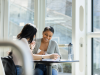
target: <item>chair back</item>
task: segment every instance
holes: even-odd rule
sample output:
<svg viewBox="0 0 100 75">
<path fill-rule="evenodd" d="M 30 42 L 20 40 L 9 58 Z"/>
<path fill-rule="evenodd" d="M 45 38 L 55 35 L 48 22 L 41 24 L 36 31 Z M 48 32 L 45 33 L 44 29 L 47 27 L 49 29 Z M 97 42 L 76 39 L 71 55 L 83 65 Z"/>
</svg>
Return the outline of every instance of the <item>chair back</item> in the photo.
<svg viewBox="0 0 100 75">
<path fill-rule="evenodd" d="M 8 47 L 9 46 L 15 48 L 20 54 L 22 59 L 23 65 L 22 67 L 23 71 L 23 75 L 33 75 L 33 61 L 32 63 L 33 59 L 29 50 L 29 49 L 23 42 L 19 41 L 7 40 L 9 41 L 5 40 L 7 41 L 0 41 L 0 47 Z M 3 66 L 1 62 L 1 58 L 0 61 L 0 75 L 4 75 L 4 71 Z"/>
</svg>

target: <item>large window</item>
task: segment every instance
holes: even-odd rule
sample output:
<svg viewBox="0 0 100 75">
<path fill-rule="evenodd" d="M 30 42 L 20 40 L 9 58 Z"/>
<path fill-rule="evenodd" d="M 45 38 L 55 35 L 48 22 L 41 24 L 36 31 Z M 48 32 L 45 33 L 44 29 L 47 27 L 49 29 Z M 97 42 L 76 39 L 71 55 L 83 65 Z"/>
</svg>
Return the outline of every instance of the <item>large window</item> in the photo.
<svg viewBox="0 0 100 75">
<path fill-rule="evenodd" d="M 47 0 L 46 5 L 46 23 L 45 21 L 47 27 L 48 26 L 53 26 L 55 31 L 53 38 L 57 43 L 58 41 L 58 44 L 67 44 L 71 42 L 72 42 L 72 1 L 70 0 Z"/>
<path fill-rule="evenodd" d="M 94 38 L 93 41 L 93 75 L 100 75 L 100 38 Z"/>
<path fill-rule="evenodd" d="M 67 44 L 72 43 L 72 0 L 46 0 L 46 14 L 45 25 L 47 26 L 51 26 L 53 27 L 55 32 L 54 33 L 52 40 L 54 40 L 59 44 Z M 67 64 L 60 64 L 59 67 L 59 72 L 64 73 L 70 73 L 71 75 L 71 64 L 65 63 Z M 67 59 L 68 55 L 67 57 L 68 53 L 68 49 L 63 47 L 60 47 L 60 51 L 62 56 L 62 59 Z"/>
<path fill-rule="evenodd" d="M 92 56 L 93 54 L 92 60 L 93 58 L 92 64 L 92 68 L 93 72 L 92 75 L 100 75 L 100 38 L 99 37 L 97 38 L 93 38 L 93 43 Z M 92 2 L 93 6 L 92 4 L 93 8 L 93 25 L 92 32 L 100 32 L 100 0 L 93 0 L 93 4 Z"/>
<path fill-rule="evenodd" d="M 34 24 L 34 0 L 10 0 L 10 15 L 9 28 L 9 35 L 8 33 L 9 38 L 14 39 L 15 39 L 17 34 L 21 31 L 22 28 L 26 23 L 30 23 Z"/>
<path fill-rule="evenodd" d="M 100 0 L 93 0 L 93 31 L 96 32 L 100 32 Z"/>
</svg>

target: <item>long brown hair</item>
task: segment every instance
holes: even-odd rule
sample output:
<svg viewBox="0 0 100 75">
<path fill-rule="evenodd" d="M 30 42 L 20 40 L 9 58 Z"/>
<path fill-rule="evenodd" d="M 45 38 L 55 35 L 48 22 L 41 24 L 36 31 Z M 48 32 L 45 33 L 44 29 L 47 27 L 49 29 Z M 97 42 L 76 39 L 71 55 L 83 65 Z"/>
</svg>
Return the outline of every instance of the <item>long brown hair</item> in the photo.
<svg viewBox="0 0 100 75">
<path fill-rule="evenodd" d="M 31 43 L 33 40 L 34 34 L 36 37 L 37 30 L 35 26 L 29 23 L 25 25 L 22 30 L 17 36 L 18 40 L 19 39 L 25 38 L 30 40 L 27 42 Z"/>
</svg>

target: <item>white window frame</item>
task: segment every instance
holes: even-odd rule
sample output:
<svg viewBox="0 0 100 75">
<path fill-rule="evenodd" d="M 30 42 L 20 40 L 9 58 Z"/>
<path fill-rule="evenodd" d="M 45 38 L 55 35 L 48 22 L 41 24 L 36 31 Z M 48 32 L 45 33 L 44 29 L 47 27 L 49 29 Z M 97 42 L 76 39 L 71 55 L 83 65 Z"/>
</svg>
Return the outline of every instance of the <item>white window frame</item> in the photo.
<svg viewBox="0 0 100 75">
<path fill-rule="evenodd" d="M 0 12 L 1 10 L 0 17 L 0 40 L 3 40 L 8 38 L 8 30 L 9 22 L 8 24 L 9 20 L 9 0 L 0 0 L 1 5 L 1 9 Z"/>
<path fill-rule="evenodd" d="M 38 29 L 37 34 L 37 38 L 42 38 L 42 33 L 45 26 L 45 16 L 46 4 L 46 0 L 33 0 L 35 1 L 34 5 L 35 9 L 34 16 L 35 14 L 34 19 L 34 23 Z"/>
</svg>

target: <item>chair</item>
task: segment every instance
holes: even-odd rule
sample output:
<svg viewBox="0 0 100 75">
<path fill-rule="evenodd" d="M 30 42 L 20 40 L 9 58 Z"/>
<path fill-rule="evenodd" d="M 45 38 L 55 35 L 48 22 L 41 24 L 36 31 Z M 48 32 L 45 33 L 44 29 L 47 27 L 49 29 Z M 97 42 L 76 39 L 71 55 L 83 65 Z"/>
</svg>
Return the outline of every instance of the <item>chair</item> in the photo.
<svg viewBox="0 0 100 75">
<path fill-rule="evenodd" d="M 17 49 L 19 53 L 20 52 L 21 57 L 22 55 L 23 67 L 23 75 L 33 75 L 33 64 L 32 60 L 33 60 L 30 52 L 24 43 L 20 41 L 16 41 L 11 40 L 7 41 L 0 41 L 0 47 L 4 46 L 2 47 L 10 46 L 16 49 L 16 51 Z M 0 58 L 0 75 L 5 75 L 3 67 L 1 60 Z"/>
</svg>

